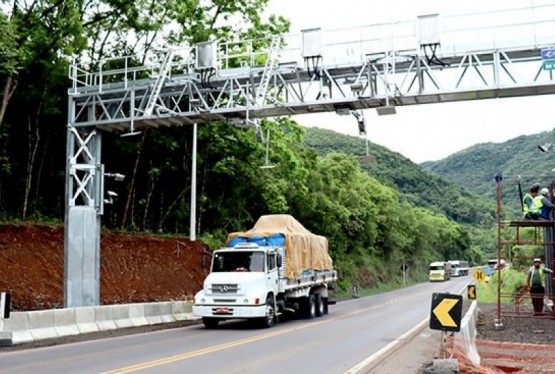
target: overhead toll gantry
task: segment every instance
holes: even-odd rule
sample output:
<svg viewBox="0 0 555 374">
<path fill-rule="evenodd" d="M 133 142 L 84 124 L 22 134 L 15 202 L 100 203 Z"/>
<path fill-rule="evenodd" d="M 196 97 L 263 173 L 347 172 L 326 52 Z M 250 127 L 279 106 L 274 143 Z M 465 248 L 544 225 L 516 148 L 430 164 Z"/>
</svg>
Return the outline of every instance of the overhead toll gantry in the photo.
<svg viewBox="0 0 555 374">
<path fill-rule="evenodd" d="M 331 30 L 311 29 L 295 34 L 271 36 L 265 39 L 220 42 L 212 41 L 156 53 L 73 63 L 69 70 L 67 152 L 64 305 L 69 306 L 98 305 L 100 215 L 104 212 L 104 166 L 100 160 L 101 132 L 118 132 L 131 135 L 146 128 L 201 124 L 213 121 L 226 121 L 233 125 L 256 128 L 259 139 L 263 140 L 259 119 L 310 113 L 332 112 L 355 115 L 361 135 L 366 132 L 363 110 L 375 108 L 379 114 L 394 114 L 399 106 L 555 93 L 555 80 L 547 58 L 555 35 L 555 5 L 549 4 L 492 12 L 447 16 L 430 14 L 408 21 Z M 90 255 L 87 265 L 81 260 Z"/>
</svg>

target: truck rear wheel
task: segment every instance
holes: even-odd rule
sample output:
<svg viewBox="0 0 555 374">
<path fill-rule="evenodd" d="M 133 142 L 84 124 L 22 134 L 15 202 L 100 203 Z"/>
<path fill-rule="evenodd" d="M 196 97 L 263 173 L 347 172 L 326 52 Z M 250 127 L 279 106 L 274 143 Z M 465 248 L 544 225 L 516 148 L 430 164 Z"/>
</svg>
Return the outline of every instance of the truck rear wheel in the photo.
<svg viewBox="0 0 555 374">
<path fill-rule="evenodd" d="M 324 301 L 321 295 L 322 294 L 316 294 L 315 297 L 315 313 L 316 317 L 321 317 L 325 314 L 324 307 Z"/>
<path fill-rule="evenodd" d="M 316 299 L 314 294 L 312 294 L 308 296 L 306 303 L 305 315 L 307 319 L 314 319 L 316 316 Z"/>
<path fill-rule="evenodd" d="M 207 317 L 202 317 L 202 321 L 204 325 L 207 329 L 213 329 L 217 327 L 219 323 L 219 319 Z"/>
<path fill-rule="evenodd" d="M 329 300 L 326 296 L 326 298 L 322 298 L 324 307 L 324 315 L 330 314 L 329 313 Z"/>
</svg>

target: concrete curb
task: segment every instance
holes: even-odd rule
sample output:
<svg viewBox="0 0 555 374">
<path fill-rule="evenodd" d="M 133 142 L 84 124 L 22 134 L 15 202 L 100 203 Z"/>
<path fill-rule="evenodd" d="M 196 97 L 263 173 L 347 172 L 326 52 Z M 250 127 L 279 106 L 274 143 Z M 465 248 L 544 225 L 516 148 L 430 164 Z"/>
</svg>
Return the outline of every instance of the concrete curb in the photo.
<svg viewBox="0 0 555 374">
<path fill-rule="evenodd" d="M 92 307 L 73 308 L 23 312 L 13 312 L 9 319 L 0 320 L 0 346 L 7 346 L 78 334 L 119 329 L 124 328 L 158 324 L 195 319 L 192 315 L 192 302 L 184 301 L 169 302 L 113 305 Z"/>
</svg>

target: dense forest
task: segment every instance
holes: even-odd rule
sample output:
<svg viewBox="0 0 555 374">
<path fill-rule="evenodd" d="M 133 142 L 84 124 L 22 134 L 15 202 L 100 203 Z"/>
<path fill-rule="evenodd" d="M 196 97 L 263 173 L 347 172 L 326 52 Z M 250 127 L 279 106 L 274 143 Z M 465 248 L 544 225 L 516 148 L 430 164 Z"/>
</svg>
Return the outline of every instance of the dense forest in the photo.
<svg viewBox="0 0 555 374">
<path fill-rule="evenodd" d="M 495 218 L 492 206 L 473 195 L 428 173 L 400 156 L 373 145 L 374 163 L 360 159 L 362 140 L 304 129 L 287 117 L 261 121 L 263 129 L 271 134 L 269 161 L 275 168 L 264 169 L 265 145 L 257 141 L 253 129 L 239 129 L 221 121 L 199 126 L 197 191 L 198 229 L 201 239 L 214 247 L 220 245 L 228 232 L 248 229 L 261 214 L 282 213 L 292 214 L 311 231 L 328 237 L 332 256 L 342 276 L 341 286 L 374 287 L 384 282 L 401 282 L 400 261 L 406 261 L 411 281 L 426 279 L 428 262 L 439 259 L 467 259 L 475 263 L 480 261 L 491 240 L 483 231 L 474 232 L 475 226 L 490 226 Z M 22 220 L 63 221 L 67 109 L 68 67 L 74 59 L 94 64 L 103 59 L 214 39 L 227 40 L 252 38 L 288 31 L 288 21 L 280 17 L 259 18 L 268 0 L 168 1 L 120 0 L 64 1 L 38 0 L 24 3 L 2 1 L 0 59 L 0 215 L 4 221 Z M 112 206 L 107 206 L 102 222 L 106 228 L 169 234 L 187 234 L 189 225 L 192 146 L 192 127 L 184 126 L 164 129 L 148 129 L 137 137 L 123 138 L 113 133 L 103 134 L 102 159 L 107 171 L 126 174 L 124 183 L 107 185 L 119 195 Z M 351 152 L 340 142 L 355 142 Z"/>
</svg>

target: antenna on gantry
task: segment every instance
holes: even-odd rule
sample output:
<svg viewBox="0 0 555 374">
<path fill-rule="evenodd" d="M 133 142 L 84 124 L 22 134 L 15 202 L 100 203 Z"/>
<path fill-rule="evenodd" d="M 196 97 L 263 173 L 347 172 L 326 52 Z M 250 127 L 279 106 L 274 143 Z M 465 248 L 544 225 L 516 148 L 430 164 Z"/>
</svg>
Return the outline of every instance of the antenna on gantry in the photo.
<svg viewBox="0 0 555 374">
<path fill-rule="evenodd" d="M 119 136 L 122 137 L 129 137 L 138 135 L 142 133 L 142 131 L 135 131 L 134 124 L 134 117 L 132 116 L 131 118 L 129 132 L 124 133 Z"/>
<path fill-rule="evenodd" d="M 133 89 L 130 94 L 130 106 L 131 104 L 130 113 L 130 125 L 129 132 L 120 135 L 120 137 L 128 137 L 138 135 L 142 133 L 141 131 L 135 131 L 134 125 L 135 111 L 135 92 Z"/>
<path fill-rule="evenodd" d="M 366 155 L 362 157 L 362 161 L 363 160 L 367 162 L 372 162 L 376 160 L 376 156 L 370 155 L 370 142 L 367 129 L 367 124 L 365 119 L 363 110 L 361 108 L 360 112 L 355 111 L 351 111 L 351 113 L 357 120 L 359 132 L 359 135 L 365 135 L 365 141 Z"/>
</svg>

